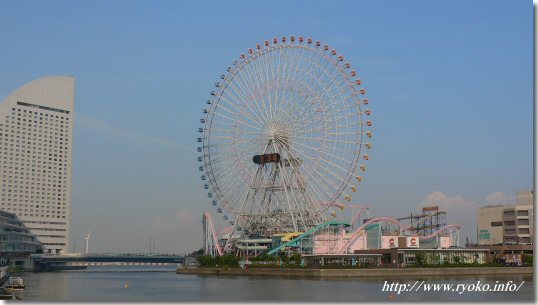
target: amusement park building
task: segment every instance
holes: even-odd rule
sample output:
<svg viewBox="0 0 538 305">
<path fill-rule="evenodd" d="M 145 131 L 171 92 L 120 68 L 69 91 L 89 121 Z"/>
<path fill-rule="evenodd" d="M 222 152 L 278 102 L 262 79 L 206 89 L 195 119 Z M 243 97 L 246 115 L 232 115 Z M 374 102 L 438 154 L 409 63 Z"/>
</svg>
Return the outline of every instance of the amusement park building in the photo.
<svg viewBox="0 0 538 305">
<path fill-rule="evenodd" d="M 17 215 L 45 247 L 45 252 L 58 253 L 67 249 L 70 216 L 71 162 L 73 118 L 74 77 L 51 76 L 34 80 L 18 88 L 5 98 L 0 105 L 0 142 L 1 188 L 0 209 Z"/>
<path fill-rule="evenodd" d="M 479 208 L 477 215 L 477 237 L 479 245 L 510 244 L 531 244 L 533 240 L 533 200 L 534 198 L 532 190 L 526 190 L 517 192 L 518 203 L 515 205 L 492 205 Z"/>
</svg>

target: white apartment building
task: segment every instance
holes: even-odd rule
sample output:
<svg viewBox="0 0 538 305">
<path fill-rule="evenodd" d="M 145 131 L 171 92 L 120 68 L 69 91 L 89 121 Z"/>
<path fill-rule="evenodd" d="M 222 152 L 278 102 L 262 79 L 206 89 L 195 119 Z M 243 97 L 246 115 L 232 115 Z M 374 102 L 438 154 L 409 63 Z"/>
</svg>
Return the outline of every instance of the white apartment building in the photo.
<svg viewBox="0 0 538 305">
<path fill-rule="evenodd" d="M 71 165 L 74 92 L 74 77 L 50 76 L 31 81 L 12 92 L 0 104 L 0 172 L 1 186 L 0 209 L 17 215 L 45 247 L 45 252 L 56 253 L 66 252 L 68 248 L 70 216 Z"/>
</svg>

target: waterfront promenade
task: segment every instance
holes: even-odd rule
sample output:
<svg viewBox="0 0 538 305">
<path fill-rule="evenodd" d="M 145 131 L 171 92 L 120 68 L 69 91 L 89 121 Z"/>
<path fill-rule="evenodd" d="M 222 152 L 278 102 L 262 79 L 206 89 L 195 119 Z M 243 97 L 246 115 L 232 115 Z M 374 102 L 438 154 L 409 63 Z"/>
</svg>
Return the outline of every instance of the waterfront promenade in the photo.
<svg viewBox="0 0 538 305">
<path fill-rule="evenodd" d="M 391 268 L 375 269 L 294 269 L 284 268 L 280 269 L 260 268 L 240 269 L 242 268 L 205 268 L 199 267 L 197 268 L 177 268 L 175 273 L 180 274 L 215 275 L 239 275 L 262 276 L 308 277 L 378 277 L 411 276 L 456 276 L 479 275 L 533 275 L 533 267 L 483 267 L 461 268 L 401 268 L 395 269 Z"/>
</svg>

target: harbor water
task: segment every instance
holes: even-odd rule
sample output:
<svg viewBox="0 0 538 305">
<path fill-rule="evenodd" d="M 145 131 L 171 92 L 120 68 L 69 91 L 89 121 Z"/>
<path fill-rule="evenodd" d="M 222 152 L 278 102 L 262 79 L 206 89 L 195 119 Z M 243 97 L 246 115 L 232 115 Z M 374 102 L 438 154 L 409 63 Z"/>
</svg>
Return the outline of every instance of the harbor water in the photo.
<svg viewBox="0 0 538 305">
<path fill-rule="evenodd" d="M 533 277 L 520 275 L 506 276 L 486 276 L 399 278 L 395 274 L 394 278 L 300 278 L 235 276 L 211 276 L 175 274 L 175 266 L 91 266 L 86 270 L 53 272 L 47 273 L 22 273 L 27 288 L 18 295 L 23 301 L 137 301 L 156 302 L 160 301 L 191 302 L 229 302 L 240 301 L 281 302 L 350 301 L 354 302 L 367 301 L 485 301 L 494 302 L 533 301 L 534 297 Z M 524 281 L 518 292 L 446 292 L 420 291 L 396 293 L 383 290 L 384 284 L 394 282 L 413 284 L 418 280 L 433 283 L 459 284 L 464 283 L 470 284 L 478 282 L 489 283 L 512 281 L 518 285 Z"/>
</svg>

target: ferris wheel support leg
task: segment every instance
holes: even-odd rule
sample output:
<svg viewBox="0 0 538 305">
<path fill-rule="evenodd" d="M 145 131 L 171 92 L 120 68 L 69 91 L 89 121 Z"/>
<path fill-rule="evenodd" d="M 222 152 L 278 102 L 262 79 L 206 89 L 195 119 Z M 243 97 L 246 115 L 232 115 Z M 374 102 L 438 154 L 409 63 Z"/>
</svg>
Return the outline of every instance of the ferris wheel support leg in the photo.
<svg viewBox="0 0 538 305">
<path fill-rule="evenodd" d="M 253 201 L 254 197 L 252 193 L 255 185 L 259 183 L 258 181 L 261 174 L 262 166 L 258 167 L 258 168 L 256 173 L 252 179 L 249 185 L 251 186 L 248 191 L 243 200 L 238 214 L 235 219 L 224 247 L 224 252 L 234 254 L 232 250 L 234 237 L 237 231 L 238 226 L 245 226 L 248 221 L 243 215 L 248 213 L 249 207 L 249 202 Z"/>
<path fill-rule="evenodd" d="M 311 198 L 302 184 L 299 190 L 300 195 L 300 199 L 304 205 L 304 209 L 308 215 L 317 215 L 311 210 L 314 206 L 313 202 Z M 321 222 L 321 216 L 316 218 L 313 224 L 311 218 L 306 219 L 303 214 L 303 208 L 298 205 L 297 206 L 300 215 L 300 219 L 302 222 L 303 228 L 306 232 L 309 226 L 314 226 Z M 294 165 L 291 166 L 293 172 L 295 173 L 296 177 L 299 177 L 301 174 L 297 167 Z M 289 149 L 287 152 L 293 160 L 299 160 Z M 304 222 L 309 219 L 308 223 Z M 289 179 L 290 183 L 291 185 L 291 179 Z M 299 186 L 299 183 L 296 184 Z"/>
<path fill-rule="evenodd" d="M 278 176 L 280 176 L 281 184 L 284 189 L 286 200 L 288 204 L 288 206 L 290 210 L 290 214 L 294 228 L 295 231 L 298 231 L 297 227 L 297 223 L 295 217 L 295 216 L 291 207 L 290 201 L 290 197 L 288 193 L 288 189 L 286 183 L 285 185 L 284 177 L 282 174 L 283 171 L 282 168 L 281 164 L 277 164 L 278 167 L 281 174 Z"/>
</svg>

